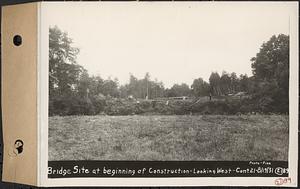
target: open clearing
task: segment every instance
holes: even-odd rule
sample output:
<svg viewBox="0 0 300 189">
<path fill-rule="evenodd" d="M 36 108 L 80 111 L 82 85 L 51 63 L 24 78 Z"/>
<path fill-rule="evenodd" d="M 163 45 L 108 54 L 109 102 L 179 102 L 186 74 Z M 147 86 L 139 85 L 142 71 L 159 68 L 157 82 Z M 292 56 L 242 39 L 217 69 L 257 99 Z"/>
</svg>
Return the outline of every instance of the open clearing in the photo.
<svg viewBox="0 0 300 189">
<path fill-rule="evenodd" d="M 49 161 L 56 160 L 200 160 L 233 160 L 237 161 L 248 160 L 288 160 L 288 116 L 278 115 L 243 115 L 239 116 L 217 115 L 211 115 L 193 116 L 185 115 L 159 116 L 155 115 L 151 116 L 142 116 L 138 115 L 130 116 L 99 116 L 79 116 L 49 117 Z"/>
</svg>

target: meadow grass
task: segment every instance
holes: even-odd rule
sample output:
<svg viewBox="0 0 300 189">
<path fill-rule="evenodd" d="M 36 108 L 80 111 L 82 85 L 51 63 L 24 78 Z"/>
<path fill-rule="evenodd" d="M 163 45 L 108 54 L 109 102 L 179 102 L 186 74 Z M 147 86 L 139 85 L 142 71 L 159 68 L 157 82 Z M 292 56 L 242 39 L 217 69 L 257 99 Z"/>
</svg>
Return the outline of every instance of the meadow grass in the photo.
<svg viewBox="0 0 300 189">
<path fill-rule="evenodd" d="M 239 116 L 235 115 L 200 115 L 196 116 L 192 115 L 148 116 L 135 115 L 131 116 L 99 116 L 61 116 L 49 117 L 49 161 L 56 160 L 160 160 L 164 161 L 171 160 L 193 161 L 198 160 L 236 161 L 259 160 L 288 160 L 288 116 L 280 115 L 243 115 Z"/>
</svg>

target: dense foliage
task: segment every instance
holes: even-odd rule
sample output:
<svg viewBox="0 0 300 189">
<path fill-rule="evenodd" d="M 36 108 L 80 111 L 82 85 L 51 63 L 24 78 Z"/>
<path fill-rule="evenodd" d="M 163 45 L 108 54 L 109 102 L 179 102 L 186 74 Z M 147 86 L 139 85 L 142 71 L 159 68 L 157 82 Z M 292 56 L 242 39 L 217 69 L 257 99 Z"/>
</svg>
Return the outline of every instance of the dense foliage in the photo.
<svg viewBox="0 0 300 189">
<path fill-rule="evenodd" d="M 256 56 L 251 59 L 253 72 L 256 82 L 256 86 L 253 92 L 255 95 L 254 99 L 264 106 L 265 111 L 271 111 L 275 109 L 280 112 L 288 112 L 289 104 L 289 36 L 288 36 L 282 34 L 277 36 L 272 36 L 270 40 L 264 43 L 263 44 L 259 52 Z"/>
<path fill-rule="evenodd" d="M 281 34 L 277 36 L 272 36 L 271 39 L 263 44 L 256 56 L 251 59 L 252 62 L 253 76 L 249 77 L 246 74 L 237 76 L 236 73 L 230 73 L 223 71 L 221 75 L 216 72 L 212 72 L 209 78 L 209 82 L 204 81 L 201 77 L 194 80 L 191 86 L 184 83 L 180 84 L 175 84 L 170 88 L 165 88 L 163 83 L 155 79 L 151 79 L 150 73 L 146 73 L 144 78 L 140 79 L 131 74 L 129 77 L 129 83 L 124 85 L 120 85 L 117 78 L 110 78 L 104 79 L 99 76 L 90 76 L 87 71 L 82 66 L 77 63 L 78 48 L 73 47 L 72 40 L 66 32 L 62 32 L 57 26 L 49 29 L 49 115 L 92 115 L 96 114 L 119 115 L 142 114 L 148 113 L 157 114 L 188 114 L 192 113 L 207 114 L 229 114 L 258 112 L 265 113 L 288 113 L 289 101 L 289 36 Z M 188 100 L 175 100 L 171 97 L 185 97 L 189 97 Z"/>
</svg>

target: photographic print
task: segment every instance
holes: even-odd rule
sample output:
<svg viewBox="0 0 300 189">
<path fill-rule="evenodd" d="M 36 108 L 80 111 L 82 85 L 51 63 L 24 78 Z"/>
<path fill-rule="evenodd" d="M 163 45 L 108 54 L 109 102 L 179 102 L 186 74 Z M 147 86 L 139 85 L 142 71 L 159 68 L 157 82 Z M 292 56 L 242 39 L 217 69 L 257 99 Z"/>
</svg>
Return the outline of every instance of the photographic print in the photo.
<svg viewBox="0 0 300 189">
<path fill-rule="evenodd" d="M 290 72 L 291 20 L 288 4 L 229 3 L 144 3 L 90 4 L 85 5 L 73 3 L 72 6 L 59 6 L 49 3 L 47 9 L 58 11 L 47 20 L 49 56 L 48 94 L 48 178 L 75 177 L 278 177 L 288 177 L 289 172 L 288 163 L 290 159 L 290 96 L 291 76 Z"/>
<path fill-rule="evenodd" d="M 288 14 L 277 11 L 274 16 L 273 9 L 253 12 L 252 8 L 245 8 L 243 12 L 224 7 L 223 12 L 214 12 L 206 11 L 205 7 L 193 7 L 183 6 L 178 9 L 189 9 L 185 14 L 179 14 L 177 9 L 170 9 L 158 19 L 150 10 L 141 11 L 104 11 L 99 5 L 99 11 L 85 12 L 83 19 L 78 12 L 79 7 L 67 8 L 68 12 L 62 21 L 57 15 L 57 22 L 49 26 L 49 160 L 156 160 L 160 161 L 175 160 L 185 161 L 196 160 L 283 160 L 288 161 L 289 122 L 288 118 L 289 108 L 289 23 Z"/>
</svg>

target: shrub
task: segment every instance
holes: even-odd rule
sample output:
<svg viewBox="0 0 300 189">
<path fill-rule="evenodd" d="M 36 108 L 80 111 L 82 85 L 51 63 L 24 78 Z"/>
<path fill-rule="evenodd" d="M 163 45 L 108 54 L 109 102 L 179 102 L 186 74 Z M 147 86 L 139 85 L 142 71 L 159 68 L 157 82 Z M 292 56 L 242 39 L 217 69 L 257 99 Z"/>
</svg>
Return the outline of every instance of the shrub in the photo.
<svg viewBox="0 0 300 189">
<path fill-rule="evenodd" d="M 104 96 L 100 94 L 96 96 L 95 95 L 92 99 L 91 97 L 91 101 L 94 107 L 95 114 L 99 114 L 104 111 L 105 108 L 107 104 L 106 105 L 106 100 L 105 96 Z"/>
<path fill-rule="evenodd" d="M 49 101 L 49 116 L 58 115 L 93 115 L 97 114 L 118 115 L 150 114 L 169 115 L 200 114 L 218 114 L 222 115 L 245 114 L 256 112 L 265 113 L 281 113 L 285 111 L 286 107 L 277 110 L 277 112 L 274 112 L 274 107 L 278 105 L 274 103 L 274 99 L 267 96 L 262 96 L 257 94 L 255 95 L 244 98 L 223 97 L 219 99 L 215 98 L 211 101 L 207 100 L 202 100 L 200 101 L 196 99 L 188 100 L 169 100 L 169 103 L 165 100 L 158 101 L 152 100 L 138 100 L 140 101 L 126 99 L 107 97 L 100 95 L 94 96 L 90 98 L 82 98 L 75 96 L 55 98 Z"/>
<path fill-rule="evenodd" d="M 85 98 L 81 98 L 74 96 L 70 96 L 72 97 L 64 97 L 52 99 L 49 103 L 52 106 L 49 106 L 49 114 L 50 116 L 55 115 L 62 115 L 60 116 L 69 115 L 91 115 L 95 114 L 95 109 L 93 104 L 90 99 Z"/>
<path fill-rule="evenodd" d="M 136 102 L 131 101 L 123 99 L 110 99 L 112 100 L 107 100 L 106 105 L 104 109 L 104 112 L 109 115 L 126 115 L 139 114 L 143 112 Z"/>
</svg>

